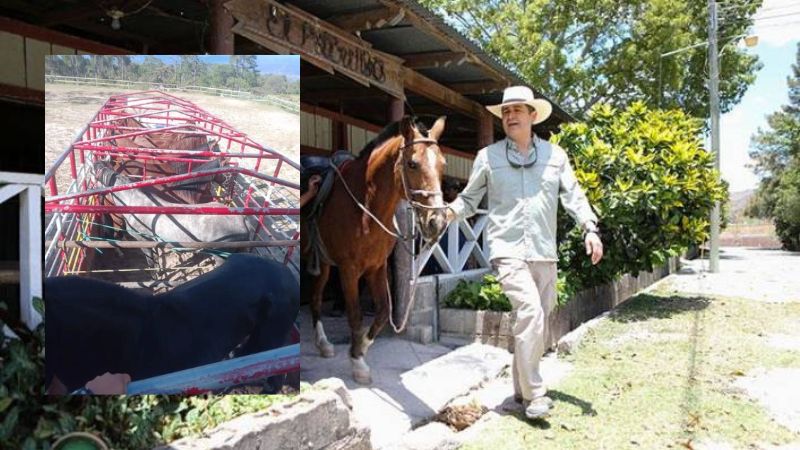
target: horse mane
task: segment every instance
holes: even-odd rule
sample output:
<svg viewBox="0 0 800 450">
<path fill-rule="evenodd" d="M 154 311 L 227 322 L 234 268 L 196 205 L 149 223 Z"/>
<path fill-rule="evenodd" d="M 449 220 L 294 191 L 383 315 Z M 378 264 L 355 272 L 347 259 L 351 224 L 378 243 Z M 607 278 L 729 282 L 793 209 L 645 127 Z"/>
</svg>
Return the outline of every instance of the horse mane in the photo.
<svg viewBox="0 0 800 450">
<path fill-rule="evenodd" d="M 388 140 L 401 134 L 400 125 L 401 121 L 396 121 L 386 126 L 386 127 L 374 138 L 364 146 L 356 159 L 361 160 L 366 159 L 368 160 L 372 152 Z M 425 135 L 428 133 L 427 127 L 415 117 L 411 117 L 412 122 L 419 132 Z"/>
</svg>

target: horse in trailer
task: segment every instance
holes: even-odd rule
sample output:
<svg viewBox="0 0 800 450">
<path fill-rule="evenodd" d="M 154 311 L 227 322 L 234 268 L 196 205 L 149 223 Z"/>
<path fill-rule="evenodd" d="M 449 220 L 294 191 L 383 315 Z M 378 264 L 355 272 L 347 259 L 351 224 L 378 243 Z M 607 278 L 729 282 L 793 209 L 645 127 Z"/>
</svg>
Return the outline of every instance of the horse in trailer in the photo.
<svg viewBox="0 0 800 450">
<path fill-rule="evenodd" d="M 334 348 L 327 338 L 320 318 L 323 289 L 328 279 L 331 264 L 338 266 L 351 334 L 350 356 L 355 381 L 365 384 L 371 382 L 370 370 L 365 361 L 366 351 L 389 320 L 390 297 L 387 279 L 387 259 L 396 242 L 396 236 L 381 228 L 392 228 L 394 214 L 400 200 L 407 199 L 417 212 L 418 223 L 423 239 L 436 240 L 446 226 L 441 188 L 441 182 L 445 161 L 437 142 L 445 127 L 445 117 L 439 118 L 429 132 L 408 116 L 387 127 L 363 149 L 358 157 L 341 168 L 341 178 L 336 178 L 329 195 L 313 220 L 301 220 L 303 261 L 316 260 L 316 255 L 325 254 L 319 261 L 319 275 L 312 275 L 311 308 L 315 344 L 323 357 L 334 357 Z M 376 306 L 376 315 L 368 331 L 362 332 L 362 315 L 358 299 L 358 282 L 364 276 Z M 310 222 L 316 222 L 316 229 L 308 229 Z M 360 208 L 356 201 L 364 205 L 369 214 Z"/>
<path fill-rule="evenodd" d="M 290 270 L 283 264 L 254 255 L 234 254 L 220 267 L 163 294 L 147 295 L 107 282 L 86 277 L 70 276 L 45 278 L 46 383 L 49 387 L 55 375 L 71 392 L 96 376 L 108 372 L 129 374 L 134 381 L 221 361 L 233 353 L 235 357 L 271 350 L 286 345 L 299 309 L 299 285 Z"/>
<path fill-rule="evenodd" d="M 214 169 L 228 165 L 228 158 L 193 157 L 190 152 L 220 152 L 216 141 L 209 141 L 205 133 L 174 130 L 164 132 L 152 129 L 148 133 L 135 136 L 114 138 L 109 142 L 118 147 L 187 150 L 189 154 L 181 156 L 181 159 L 197 159 L 198 161 L 190 166 L 188 161 L 162 161 L 155 159 L 139 160 L 113 156 L 114 171 L 132 178 L 139 178 L 148 175 L 152 178 L 181 174 L 206 169 Z M 158 192 L 164 199 L 171 202 L 192 204 L 209 202 L 212 198 L 210 181 L 215 180 L 221 185 L 225 182 L 225 174 L 217 177 L 200 177 L 195 179 L 162 185 L 158 185 Z M 110 137 L 130 133 L 136 129 L 149 130 L 136 119 L 128 117 L 110 122 L 127 129 L 110 129 Z"/>
<path fill-rule="evenodd" d="M 143 236 L 154 235 L 166 241 L 224 242 L 250 239 L 250 233 L 244 216 L 240 215 L 231 216 L 198 214 L 194 215 L 174 215 L 155 213 L 122 213 L 128 229 L 135 238 L 141 240 Z M 161 200 L 152 188 L 122 190 L 108 194 L 116 205 L 123 206 L 175 207 L 185 205 Z M 92 164 L 95 178 L 101 185 L 108 187 L 132 183 L 128 177 L 115 172 L 108 161 L 97 161 Z M 202 205 L 212 207 L 225 207 L 225 205 L 215 202 L 209 202 Z"/>
<path fill-rule="evenodd" d="M 209 141 L 205 133 L 177 130 L 166 132 L 150 129 L 135 119 L 129 117 L 109 122 L 124 129 L 109 129 L 109 136 L 117 136 L 143 130 L 150 130 L 148 133 L 132 136 L 114 138 L 109 141 L 112 145 L 119 147 L 182 150 L 193 152 L 207 151 L 220 152 L 216 141 Z M 140 181 L 145 176 L 156 178 L 223 167 L 228 164 L 228 158 L 219 157 L 210 159 L 206 157 L 198 157 L 189 154 L 180 156 L 181 159 L 197 159 L 190 165 L 189 161 L 166 161 L 155 159 L 137 159 L 130 157 L 112 156 L 111 160 L 114 171 Z M 227 186 L 232 181 L 231 175 L 224 175 L 201 177 L 180 182 L 156 185 L 153 189 L 163 200 L 174 203 L 197 204 L 213 201 L 212 181 Z M 119 214 L 110 214 L 104 222 L 119 230 L 124 229 L 124 221 Z M 114 206 L 113 200 L 105 195 L 101 200 L 102 204 Z"/>
</svg>

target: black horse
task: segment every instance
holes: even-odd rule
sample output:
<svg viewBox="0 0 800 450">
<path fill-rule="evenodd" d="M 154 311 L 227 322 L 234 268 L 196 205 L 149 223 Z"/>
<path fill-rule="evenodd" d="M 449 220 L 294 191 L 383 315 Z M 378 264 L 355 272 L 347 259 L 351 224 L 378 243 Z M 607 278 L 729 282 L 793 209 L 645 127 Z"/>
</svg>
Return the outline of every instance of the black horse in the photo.
<svg viewBox="0 0 800 450">
<path fill-rule="evenodd" d="M 44 285 L 46 348 L 46 382 L 49 387 L 54 375 L 71 391 L 81 387 L 88 381 L 105 372 L 130 374 L 133 381 L 224 360 L 233 351 L 238 356 L 270 350 L 285 345 L 299 309 L 299 286 L 289 269 L 280 263 L 249 254 L 234 254 L 220 267 L 196 278 L 164 294 L 154 295 L 141 294 L 111 283 L 84 277 L 70 276 L 46 278 Z"/>
</svg>

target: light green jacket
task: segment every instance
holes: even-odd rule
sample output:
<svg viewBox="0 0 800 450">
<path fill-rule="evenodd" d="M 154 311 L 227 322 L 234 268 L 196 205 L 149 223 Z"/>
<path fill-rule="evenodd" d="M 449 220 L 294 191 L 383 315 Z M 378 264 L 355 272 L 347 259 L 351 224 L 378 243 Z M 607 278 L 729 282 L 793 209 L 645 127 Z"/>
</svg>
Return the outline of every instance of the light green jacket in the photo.
<svg viewBox="0 0 800 450">
<path fill-rule="evenodd" d="M 576 222 L 582 226 L 589 221 L 597 222 L 597 218 L 576 179 L 566 154 L 562 148 L 535 136 L 533 143 L 536 150 L 536 163 L 528 168 L 514 168 L 508 163 L 508 157 L 519 163 L 525 162 L 511 140 L 504 139 L 480 150 L 475 158 L 471 175 L 466 187 L 449 206 L 460 220 L 474 215 L 483 197 L 488 193 L 488 222 L 486 230 L 490 259 L 509 257 L 532 261 L 557 261 L 556 236 L 557 203 L 559 196 L 565 209 Z M 533 159 L 534 151 L 532 147 L 528 155 L 528 161 Z M 505 152 L 508 144 L 509 149 L 507 157 Z"/>
</svg>

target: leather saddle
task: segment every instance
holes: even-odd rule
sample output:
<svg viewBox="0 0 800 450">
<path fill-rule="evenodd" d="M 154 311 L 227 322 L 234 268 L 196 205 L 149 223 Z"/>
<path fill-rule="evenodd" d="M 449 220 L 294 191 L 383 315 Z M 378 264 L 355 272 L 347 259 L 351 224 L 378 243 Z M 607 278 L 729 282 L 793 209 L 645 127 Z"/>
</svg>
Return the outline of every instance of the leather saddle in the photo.
<svg viewBox="0 0 800 450">
<path fill-rule="evenodd" d="M 302 217 L 309 217 L 318 215 L 331 190 L 337 176 L 332 169 L 331 164 L 335 165 L 337 168 L 341 168 L 344 164 L 355 159 L 355 156 L 345 150 L 339 150 L 329 157 L 327 156 L 301 156 L 300 160 L 301 168 L 301 192 L 307 192 L 309 179 L 314 175 L 320 175 L 322 179 L 319 184 L 318 192 L 312 201 L 306 206 L 302 212 Z"/>
<path fill-rule="evenodd" d="M 301 192 L 306 192 L 308 188 L 308 181 L 314 175 L 320 175 L 322 179 L 319 184 L 318 192 L 311 202 L 301 209 L 301 219 L 308 227 L 310 236 L 302 238 L 309 241 L 311 250 L 310 259 L 306 264 L 306 271 L 315 276 L 320 274 L 320 263 L 335 265 L 329 256 L 320 236 L 317 220 L 322 210 L 323 206 L 331 191 L 337 175 L 331 166 L 335 166 L 340 169 L 348 162 L 354 160 L 355 156 L 345 150 L 339 150 L 329 157 L 321 156 L 301 156 L 300 162 L 301 166 Z"/>
</svg>

